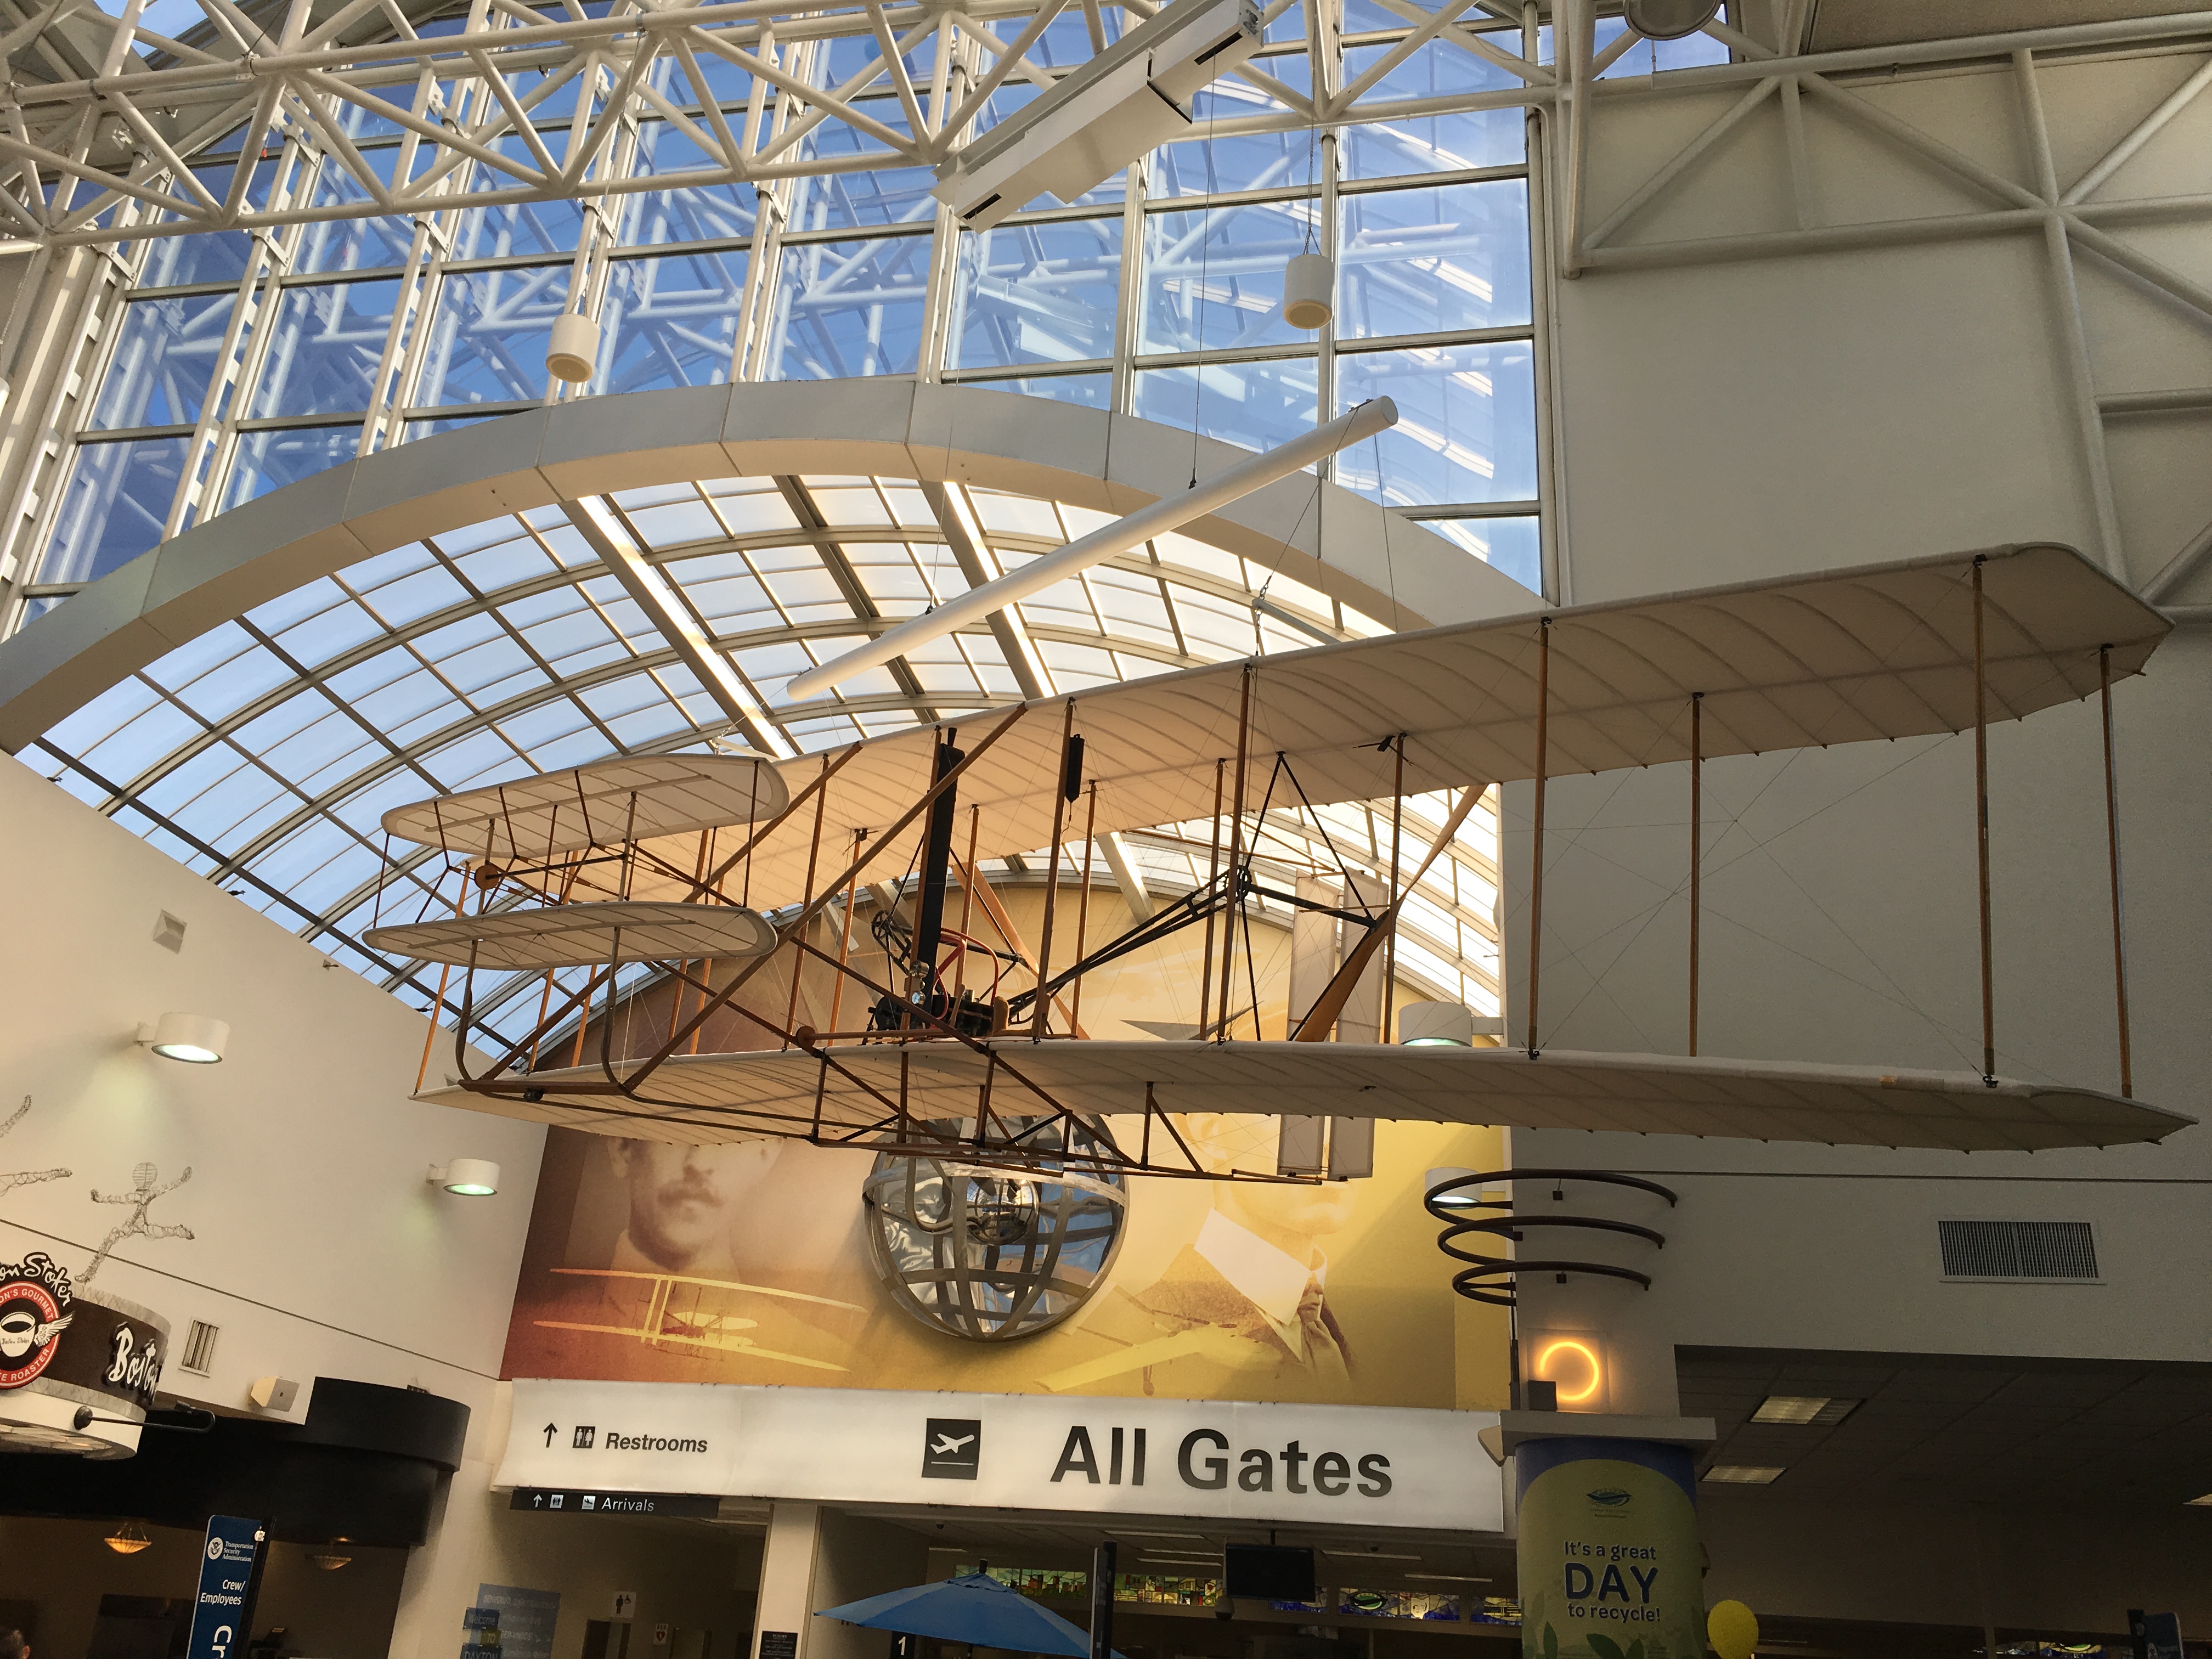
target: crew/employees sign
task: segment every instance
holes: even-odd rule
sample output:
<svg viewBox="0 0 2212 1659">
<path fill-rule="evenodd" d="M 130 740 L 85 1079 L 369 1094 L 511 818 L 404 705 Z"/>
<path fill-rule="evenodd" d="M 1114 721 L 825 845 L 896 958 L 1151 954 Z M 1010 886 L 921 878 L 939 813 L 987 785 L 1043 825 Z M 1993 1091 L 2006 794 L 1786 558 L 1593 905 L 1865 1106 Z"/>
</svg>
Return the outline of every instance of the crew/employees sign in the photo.
<svg viewBox="0 0 2212 1659">
<path fill-rule="evenodd" d="M 248 1636 L 266 1543 L 266 1530 L 262 1522 L 217 1515 L 210 1518 L 201 1556 L 201 1567 L 186 1659 L 230 1659 L 234 1650 L 241 1651 Z"/>
</svg>

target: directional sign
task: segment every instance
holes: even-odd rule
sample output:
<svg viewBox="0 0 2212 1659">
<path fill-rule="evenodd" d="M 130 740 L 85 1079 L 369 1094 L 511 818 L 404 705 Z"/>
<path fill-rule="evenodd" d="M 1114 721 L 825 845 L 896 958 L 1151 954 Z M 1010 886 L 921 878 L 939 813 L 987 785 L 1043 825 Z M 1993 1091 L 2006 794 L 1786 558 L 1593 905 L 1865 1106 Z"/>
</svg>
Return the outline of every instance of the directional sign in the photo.
<svg viewBox="0 0 2212 1659">
<path fill-rule="evenodd" d="M 265 1553 L 266 1534 L 263 1522 L 258 1520 L 215 1515 L 208 1523 L 187 1652 L 191 1659 L 230 1659 L 234 1648 L 242 1653 L 250 1625 Z"/>
<path fill-rule="evenodd" d="M 513 1491 L 509 1509 L 571 1515 L 653 1516 L 690 1518 L 714 1518 L 719 1513 L 720 1499 L 711 1494 L 658 1493 L 524 1487 Z"/>
</svg>

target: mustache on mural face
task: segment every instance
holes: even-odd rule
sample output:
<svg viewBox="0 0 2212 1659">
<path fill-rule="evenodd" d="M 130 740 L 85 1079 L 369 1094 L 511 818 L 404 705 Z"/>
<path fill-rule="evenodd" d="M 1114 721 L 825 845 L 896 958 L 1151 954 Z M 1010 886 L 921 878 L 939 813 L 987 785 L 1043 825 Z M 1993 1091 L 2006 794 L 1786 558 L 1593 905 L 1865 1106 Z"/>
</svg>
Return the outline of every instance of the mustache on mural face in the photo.
<svg viewBox="0 0 2212 1659">
<path fill-rule="evenodd" d="M 723 1202 L 722 1196 L 709 1177 L 697 1171 L 689 1171 L 682 1177 L 662 1185 L 656 1194 L 657 1203 L 665 1208 L 682 1205 L 692 1205 L 708 1208 L 720 1208 Z"/>
</svg>

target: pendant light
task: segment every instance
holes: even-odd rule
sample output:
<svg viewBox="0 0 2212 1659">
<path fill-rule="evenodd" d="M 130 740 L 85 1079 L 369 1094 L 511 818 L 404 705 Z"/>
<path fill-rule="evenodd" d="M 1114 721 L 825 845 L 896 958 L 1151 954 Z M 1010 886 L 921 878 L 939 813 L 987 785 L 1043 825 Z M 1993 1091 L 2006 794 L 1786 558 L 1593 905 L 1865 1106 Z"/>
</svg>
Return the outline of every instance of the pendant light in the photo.
<svg viewBox="0 0 2212 1659">
<path fill-rule="evenodd" d="M 1324 252 L 1308 251 L 1293 257 L 1286 267 L 1283 318 L 1294 328 L 1316 331 L 1332 320 L 1335 271 L 1333 259 Z"/>
<path fill-rule="evenodd" d="M 137 1553 L 149 1548 L 153 1541 L 143 1526 L 136 1521 L 126 1521 L 106 1535 L 103 1540 L 110 1549 L 119 1554 L 129 1555 Z"/>
<path fill-rule="evenodd" d="M 1308 206 L 1304 250 L 1290 260 L 1285 270 L 1282 316 L 1292 328 L 1315 331 L 1328 325 L 1333 318 L 1335 277 L 1334 262 L 1329 253 L 1314 247 L 1318 202 Z M 1309 190 L 1317 184 L 1318 125 L 1310 127 Z"/>
<path fill-rule="evenodd" d="M 565 312 L 555 319 L 550 333 L 545 362 L 547 369 L 556 380 L 573 384 L 586 382 L 592 378 L 599 339 L 599 326 L 592 318 L 572 312 Z"/>
</svg>

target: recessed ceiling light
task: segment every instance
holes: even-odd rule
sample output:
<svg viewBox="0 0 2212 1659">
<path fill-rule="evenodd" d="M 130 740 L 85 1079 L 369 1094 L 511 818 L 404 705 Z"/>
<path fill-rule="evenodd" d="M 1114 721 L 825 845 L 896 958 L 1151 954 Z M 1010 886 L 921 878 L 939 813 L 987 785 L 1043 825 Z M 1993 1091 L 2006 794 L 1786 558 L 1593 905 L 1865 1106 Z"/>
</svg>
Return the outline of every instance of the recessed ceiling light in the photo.
<svg viewBox="0 0 2212 1659">
<path fill-rule="evenodd" d="M 1493 1578 L 1429 1573 L 1413 1574 L 1409 1573 L 1402 1576 L 1409 1582 L 1436 1582 L 1462 1583 L 1489 1583 L 1494 1582 Z"/>
<path fill-rule="evenodd" d="M 1842 1422 L 1861 1403 L 1858 1400 L 1820 1396 L 1776 1395 L 1767 1396 L 1752 1415 L 1751 1421 L 1762 1424 L 1826 1426 Z"/>
<path fill-rule="evenodd" d="M 1772 1482 L 1785 1472 L 1783 1467 L 1729 1465 L 1715 1465 L 1706 1470 L 1702 1477 L 1703 1482 L 1718 1484 L 1766 1485 Z"/>
</svg>

